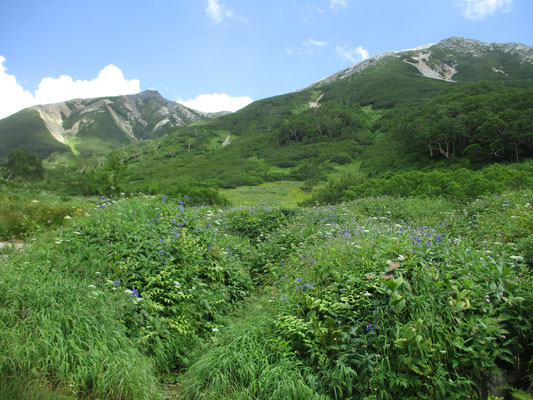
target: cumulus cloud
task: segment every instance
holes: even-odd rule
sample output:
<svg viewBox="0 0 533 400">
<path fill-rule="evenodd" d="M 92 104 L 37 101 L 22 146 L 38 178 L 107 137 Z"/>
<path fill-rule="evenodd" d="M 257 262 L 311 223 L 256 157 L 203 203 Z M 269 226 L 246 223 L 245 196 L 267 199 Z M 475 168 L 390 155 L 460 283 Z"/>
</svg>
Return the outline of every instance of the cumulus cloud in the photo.
<svg viewBox="0 0 533 400">
<path fill-rule="evenodd" d="M 253 99 L 247 96 L 237 97 L 232 97 L 224 93 L 215 93 L 211 94 L 202 94 L 193 99 L 185 100 L 178 100 L 177 102 L 185 106 L 199 111 L 208 112 L 229 111 L 233 112 L 242 108 L 251 103 Z"/>
<path fill-rule="evenodd" d="M 140 92 L 140 83 L 138 79 L 127 80 L 120 69 L 113 65 L 108 65 L 100 71 L 97 77 L 91 80 L 73 80 L 69 75 L 62 75 L 58 78 L 46 78 L 42 79 L 35 93 L 35 99 L 38 104 L 54 103 L 76 98 L 89 98 L 118 95 L 133 94 Z"/>
<path fill-rule="evenodd" d="M 34 96 L 30 92 L 23 89 L 17 82 L 15 76 L 7 73 L 7 68 L 3 65 L 6 59 L 2 56 L 0 56 L 0 119 L 12 114 L 22 109 L 35 104 Z"/>
<path fill-rule="evenodd" d="M 220 4 L 218 0 L 208 0 L 206 10 L 205 10 L 207 14 L 214 22 L 218 23 L 222 22 L 226 18 L 231 18 L 233 15 L 233 11 Z"/>
<path fill-rule="evenodd" d="M 332 9 L 334 10 L 342 8 L 346 8 L 348 4 L 348 0 L 329 0 L 330 5 L 330 9 Z"/>
<path fill-rule="evenodd" d="M 0 118 L 3 118 L 22 109 L 33 105 L 55 103 L 78 98 L 88 98 L 132 94 L 140 92 L 140 82 L 136 79 L 129 80 L 125 78 L 121 70 L 113 65 L 108 65 L 100 71 L 97 77 L 91 80 L 73 80 L 69 75 L 62 75 L 58 78 L 43 78 L 34 94 L 26 90 L 16 82 L 15 76 L 7 73 L 7 68 L 3 65 L 5 58 L 0 56 Z"/>
<path fill-rule="evenodd" d="M 457 4 L 462 11 L 463 16 L 468 19 L 473 20 L 482 20 L 488 16 L 492 15 L 502 8 L 505 11 L 509 10 L 513 0 L 456 0 Z"/>
<path fill-rule="evenodd" d="M 336 45 L 336 53 L 342 60 L 347 61 L 354 63 L 357 61 L 365 60 L 369 58 L 369 53 L 364 47 L 360 46 L 356 48 L 350 48 L 346 46 L 342 46 Z"/>
</svg>

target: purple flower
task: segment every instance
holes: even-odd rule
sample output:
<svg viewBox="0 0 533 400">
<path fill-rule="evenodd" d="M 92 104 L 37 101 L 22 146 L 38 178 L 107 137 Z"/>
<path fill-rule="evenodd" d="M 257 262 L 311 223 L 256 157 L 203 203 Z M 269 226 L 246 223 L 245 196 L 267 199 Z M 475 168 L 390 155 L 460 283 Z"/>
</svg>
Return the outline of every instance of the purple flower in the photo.
<svg viewBox="0 0 533 400">
<path fill-rule="evenodd" d="M 371 324 L 367 324 L 369 325 L 366 325 L 366 331 L 369 332 L 374 332 L 374 328 Z"/>
<path fill-rule="evenodd" d="M 132 298 L 133 296 L 138 298 L 139 296 L 139 292 L 137 288 L 133 288 L 132 291 Z"/>
<path fill-rule="evenodd" d="M 302 280 L 301 278 L 297 278 L 296 277 L 295 282 L 299 283 L 303 281 Z"/>
<path fill-rule="evenodd" d="M 114 280 L 114 284 L 118 286 L 119 284 L 120 286 L 121 281 L 120 280 L 116 280 L 115 282 Z"/>
</svg>

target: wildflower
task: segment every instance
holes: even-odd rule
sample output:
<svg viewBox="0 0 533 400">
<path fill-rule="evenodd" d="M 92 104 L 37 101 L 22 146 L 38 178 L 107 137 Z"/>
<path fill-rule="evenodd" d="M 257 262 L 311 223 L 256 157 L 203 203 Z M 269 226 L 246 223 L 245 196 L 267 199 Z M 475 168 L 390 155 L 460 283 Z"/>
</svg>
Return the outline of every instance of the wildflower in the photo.
<svg viewBox="0 0 533 400">
<path fill-rule="evenodd" d="M 219 329 L 217 328 L 212 328 L 212 332 L 219 332 Z"/>
<path fill-rule="evenodd" d="M 117 280 L 113 282 L 114 284 L 118 286 L 119 284 L 120 286 L 121 281 L 119 280 Z"/>
<path fill-rule="evenodd" d="M 374 326 L 373 328 L 372 324 L 368 324 L 367 326 L 366 324 L 366 331 L 369 332 L 374 332 Z"/>
<path fill-rule="evenodd" d="M 139 296 L 140 298 L 139 293 L 138 289 L 134 288 L 133 288 L 131 292 L 133 294 L 131 295 L 138 298 Z"/>
<path fill-rule="evenodd" d="M 296 277 L 295 282 L 299 283 L 303 281 L 302 280 L 301 278 L 297 278 Z"/>
<path fill-rule="evenodd" d="M 93 284 L 91 284 L 87 287 L 91 288 L 95 288 L 97 287 Z"/>
<path fill-rule="evenodd" d="M 158 253 L 160 254 L 164 254 L 164 251 L 163 250 L 159 250 Z"/>
<path fill-rule="evenodd" d="M 403 261 L 405 260 L 405 256 L 404 256 L 400 254 L 397 259 L 399 261 Z"/>
</svg>

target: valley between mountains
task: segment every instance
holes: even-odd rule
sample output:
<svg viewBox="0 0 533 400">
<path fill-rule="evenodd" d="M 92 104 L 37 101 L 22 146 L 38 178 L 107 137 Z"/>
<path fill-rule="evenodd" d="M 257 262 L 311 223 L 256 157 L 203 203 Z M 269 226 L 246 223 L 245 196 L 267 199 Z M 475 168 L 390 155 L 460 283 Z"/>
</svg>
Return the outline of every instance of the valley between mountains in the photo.
<svg viewBox="0 0 533 400">
<path fill-rule="evenodd" d="M 0 273 L 0 399 L 72 400 L 77 399 L 151 400 L 172 399 L 533 399 L 533 274 L 533 48 L 520 43 L 487 43 L 454 36 L 438 43 L 377 55 L 294 92 L 256 101 L 236 112 L 204 113 L 187 108 L 150 91 L 124 96 L 74 100 L 27 108 L 0 121 L 0 243 Z"/>
</svg>

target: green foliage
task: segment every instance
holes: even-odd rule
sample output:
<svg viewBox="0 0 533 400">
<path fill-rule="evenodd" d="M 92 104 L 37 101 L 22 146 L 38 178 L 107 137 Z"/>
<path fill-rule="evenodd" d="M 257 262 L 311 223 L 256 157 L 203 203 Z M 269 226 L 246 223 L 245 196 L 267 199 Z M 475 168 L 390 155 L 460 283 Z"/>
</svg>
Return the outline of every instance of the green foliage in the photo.
<svg viewBox="0 0 533 400">
<path fill-rule="evenodd" d="M 25 239 L 35 235 L 45 230 L 58 228 L 71 217 L 79 216 L 84 214 L 89 206 L 89 202 L 85 199 L 61 197 L 45 191 L 8 184 L 10 185 L 0 185 L 0 240 Z"/>
<path fill-rule="evenodd" d="M 519 363 L 520 355 L 527 356 L 533 321 L 527 311 L 531 300 L 524 277 L 531 277 L 521 255 L 503 240 L 516 232 L 513 241 L 531 234 L 531 193 L 526 192 L 508 197 L 486 199 L 473 203 L 465 212 L 445 203 L 426 211 L 423 201 L 376 199 L 354 203 L 339 209 L 329 209 L 330 217 L 321 219 L 314 232 L 279 268 L 282 286 L 280 303 L 286 306 L 277 319 L 278 333 L 305 366 L 312 369 L 323 390 L 332 398 L 458 398 L 477 397 L 477 385 L 482 385 L 487 373 Z M 527 214 L 505 227 L 478 229 L 508 207 L 512 210 L 493 224 L 509 219 L 511 215 Z M 338 215 L 343 215 L 341 223 L 332 223 Z M 421 224 L 433 221 L 434 229 Z"/>
<path fill-rule="evenodd" d="M 410 171 L 390 172 L 374 178 L 365 178 L 361 175 L 347 175 L 329 182 L 327 186 L 314 194 L 307 204 L 333 204 L 364 197 L 385 195 L 406 197 L 410 196 L 431 197 L 443 197 L 463 201 L 468 201 L 489 193 L 500 193 L 507 190 L 525 189 L 533 185 L 532 175 L 533 171 L 533 165 L 530 161 L 525 163 L 505 165 L 494 164 L 477 171 L 469 170 L 464 168 L 452 169 L 437 169 L 429 171 Z"/>
<path fill-rule="evenodd" d="M 201 349 L 198 360 L 188 370 L 181 382 L 182 388 L 181 396 L 186 399 L 260 399 L 268 397 L 270 399 L 326 399 L 314 390 L 315 383 L 292 354 L 287 351 L 286 344 L 277 337 L 271 314 L 277 312 L 271 297 L 269 302 L 265 299 L 259 298 L 245 307 L 236 321 L 218 333 L 214 344 Z"/>
<path fill-rule="evenodd" d="M 43 398 L 159 398 L 156 376 L 182 373 L 180 396 L 186 398 L 312 398 L 316 399 L 337 398 L 478 398 L 479 389 L 488 376 L 504 368 L 517 371 L 513 385 L 517 396 L 528 387 L 528 345 L 533 341 L 530 248 L 532 229 L 531 191 L 525 190 L 480 198 L 464 205 L 441 199 L 401 198 L 366 198 L 340 207 L 289 209 L 263 207 L 224 209 L 191 206 L 185 195 L 180 201 L 167 197 L 112 200 L 102 197 L 96 199 L 90 216 L 75 217 L 58 232 L 49 232 L 22 252 L 10 255 L 0 269 L 0 322 L 0 344 L 8 351 L 0 357 L 0 394 L 17 399 L 31 396 L 31 383 L 44 386 Z M 262 285 L 263 290 L 249 298 L 256 285 Z"/>
<path fill-rule="evenodd" d="M 511 160 L 517 162 L 533 155 L 533 128 L 532 124 L 533 106 L 533 89 L 516 87 L 512 85 L 494 82 L 478 82 L 474 83 L 460 84 L 408 111 L 400 110 L 393 114 L 391 118 L 383 123 L 383 129 L 387 130 L 391 139 L 404 143 L 406 153 L 426 154 L 432 158 L 442 157 L 448 159 L 455 157 L 466 157 L 473 166 L 482 164 L 495 160 Z"/>
<path fill-rule="evenodd" d="M 7 179 L 14 178 L 36 180 L 43 178 L 44 171 L 42 165 L 42 161 L 35 155 L 23 149 L 19 149 L 11 152 L 8 156 L 6 167 L 6 171 L 8 175 Z"/>
</svg>

